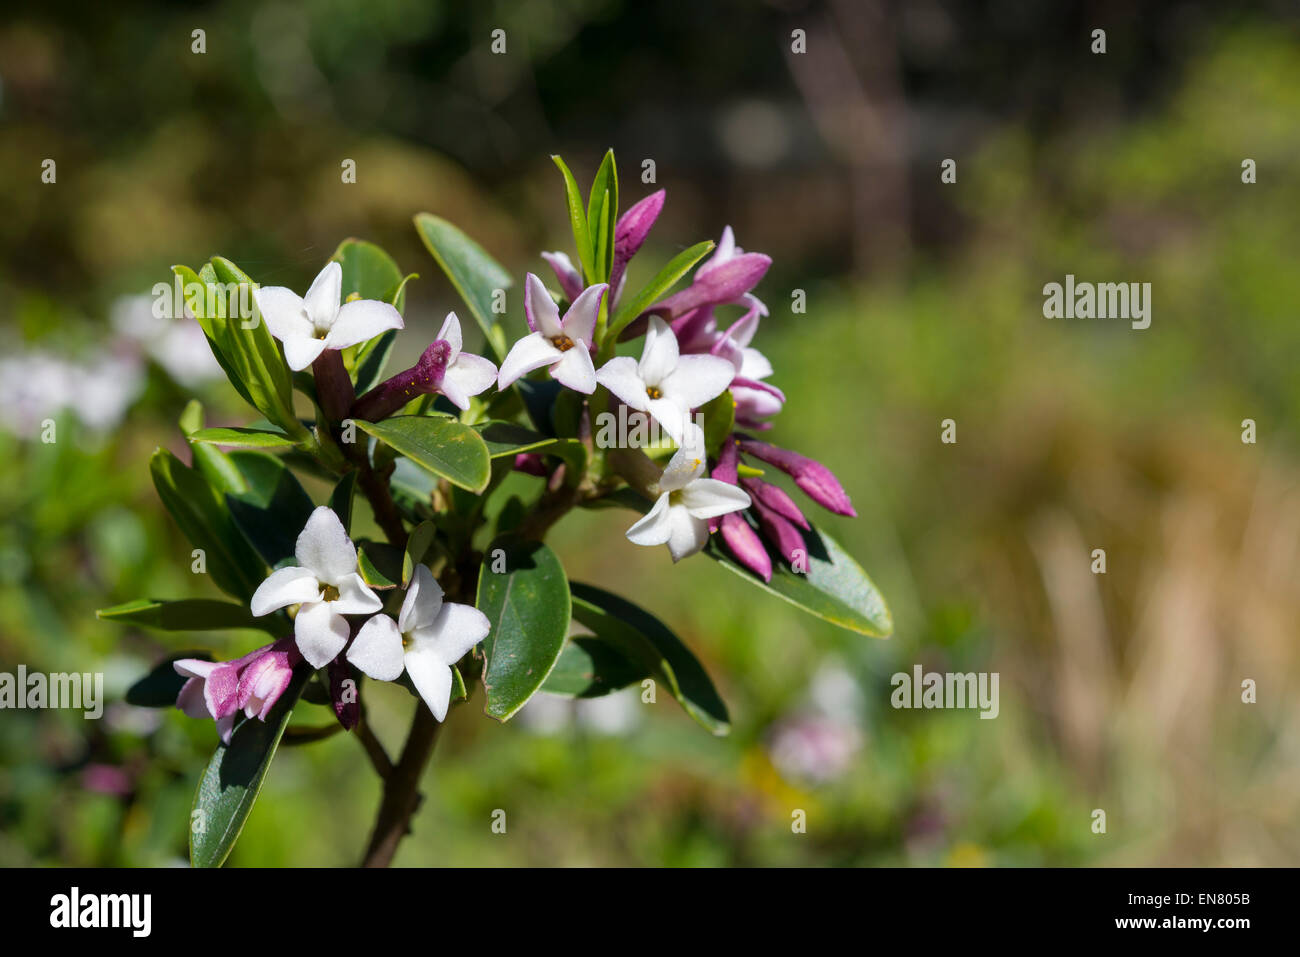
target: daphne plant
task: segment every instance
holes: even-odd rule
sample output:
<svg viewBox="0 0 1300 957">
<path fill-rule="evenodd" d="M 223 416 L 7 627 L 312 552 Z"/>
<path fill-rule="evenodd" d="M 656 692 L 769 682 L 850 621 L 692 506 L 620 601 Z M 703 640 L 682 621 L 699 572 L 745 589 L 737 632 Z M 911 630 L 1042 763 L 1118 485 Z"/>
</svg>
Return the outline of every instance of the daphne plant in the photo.
<svg viewBox="0 0 1300 957">
<path fill-rule="evenodd" d="M 753 344 L 766 308 L 754 293 L 771 260 L 737 248 L 732 232 L 685 249 L 639 287 L 628 285 L 629 268 L 665 204 L 660 190 L 620 214 L 617 169 L 608 152 L 585 200 L 559 157 L 576 254 L 544 253 L 558 288 L 528 272 L 513 323 L 492 307 L 510 297 L 511 275 L 457 227 L 429 213 L 415 216 L 415 228 L 483 333 L 485 357 L 466 350 L 459 317 L 452 312 L 413 368 L 385 375 L 411 281 L 382 249 L 357 239 L 344 241 L 304 294 L 256 281 L 222 257 L 195 270 L 175 266 L 177 288 L 233 387 L 260 417 L 246 426 L 209 428 L 196 401 L 179 420 L 191 461 L 157 449 L 150 464 L 158 495 L 192 546 L 191 560 L 231 599 L 139 600 L 100 611 L 102 619 L 167 630 L 257 629 L 270 639 L 234 661 L 188 651 L 161 663 L 130 690 L 127 701 L 215 721 L 217 747 L 196 791 L 190 855 L 195 866 L 221 865 L 239 834 L 277 749 L 347 731 L 360 741 L 384 789 L 363 863 L 388 865 L 419 806 L 418 786 L 447 713 L 481 690 L 486 715 L 507 722 L 536 693 L 591 697 L 653 679 L 710 733 L 728 732 L 728 712 L 697 658 L 654 613 L 590 583 L 571 582 L 545 538 L 572 510 L 621 506 L 632 511 L 629 544 L 666 547 L 674 564 L 700 552 L 757 586 L 838 626 L 881 637 L 893 627 L 883 599 L 864 572 L 762 468 L 785 472 L 812 501 L 836 514 L 854 515 L 848 495 L 826 466 L 753 436 L 770 428 L 786 397 L 763 379 L 780 374 Z M 391 759 L 366 722 L 364 681 L 399 682 L 415 697 L 413 720 L 400 754 Z M 301 715 L 315 705 L 334 710 L 326 723 L 304 723 Z M 607 421 L 638 425 L 608 442 Z"/>
</svg>

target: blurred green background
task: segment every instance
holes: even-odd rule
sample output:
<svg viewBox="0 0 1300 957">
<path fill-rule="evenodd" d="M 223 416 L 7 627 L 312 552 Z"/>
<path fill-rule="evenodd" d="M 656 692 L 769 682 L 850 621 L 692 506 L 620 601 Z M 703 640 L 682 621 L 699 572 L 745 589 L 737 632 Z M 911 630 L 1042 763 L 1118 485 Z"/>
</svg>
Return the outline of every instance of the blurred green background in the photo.
<svg viewBox="0 0 1300 957">
<path fill-rule="evenodd" d="M 643 159 L 654 159 L 668 207 L 633 268 L 635 283 L 679 249 L 733 225 L 739 244 L 776 260 L 757 293 L 772 308 L 758 338 L 790 400 L 770 436 L 835 468 L 861 517 L 821 517 L 889 596 L 897 632 L 885 642 L 844 633 L 754 590 L 702 557 L 674 569 L 664 551 L 628 547 L 625 512 L 580 514 L 556 531 L 569 576 L 630 594 L 665 619 L 703 659 L 732 711 L 733 734 L 711 739 L 665 695 L 652 707 L 631 693 L 580 705 L 541 697 L 503 728 L 472 705 L 454 710 L 425 783 L 427 800 L 396 860 L 401 865 L 1295 864 L 1300 857 L 1300 574 L 1300 375 L 1300 25 L 1289 3 L 1016 5 L 1000 2 L 642 4 L 609 0 L 440 4 L 409 0 L 302 3 L 5 4 L 0 42 L 0 670 L 104 671 L 111 704 L 99 722 L 64 711 L 0 711 L 0 865 L 165 865 L 184 862 L 189 803 L 215 738 L 212 725 L 119 703 L 125 687 L 167 652 L 206 645 L 234 657 L 258 640 L 250 634 L 166 635 L 96 621 L 94 609 L 133 598 L 213 595 L 189 569 L 189 547 L 154 496 L 146 461 L 155 445 L 184 449 L 174 422 L 189 396 L 202 397 L 212 425 L 248 417 L 225 381 L 211 378 L 201 338 L 149 324 L 146 295 L 171 267 L 225 254 L 261 282 L 303 288 L 345 236 L 373 239 L 416 272 L 394 369 L 420 352 L 456 300 L 410 226 L 415 211 L 434 211 L 468 230 L 521 280 L 543 249 L 569 248 L 556 151 L 588 182 L 606 146 L 621 159 L 625 205 L 655 188 L 636 182 Z M 351 864 L 360 859 L 379 788 L 358 744 L 342 734 L 314 746 L 281 749 L 232 865 Z M 1001 674 L 1001 716 L 890 708 L 891 674 L 924 668 Z M 1064 278 L 1152 283 L 1153 324 L 1042 318 L 1042 286 Z M 365 694 L 378 735 L 396 751 L 413 703 L 402 689 L 368 685 Z M 55 445 L 35 439 L 48 412 L 60 423 Z M 942 419 L 957 421 L 957 444 L 940 444 Z M 1106 55 L 1090 53 L 1092 29 L 1107 30 Z M 808 53 L 790 53 L 791 30 L 806 30 Z M 1096 547 L 1107 549 L 1107 574 L 1089 572 Z M 957 183 L 941 184 L 939 165 L 957 159 Z M 793 808 L 808 812 L 807 834 L 791 833 Z M 1258 163 L 1258 184 L 1241 183 L 1244 158 Z M 807 314 L 791 313 L 792 290 L 807 291 Z M 340 183 L 342 160 L 356 160 L 356 184 Z M 1240 701 L 1245 678 L 1258 682 L 1258 703 Z M 1107 834 L 1091 832 L 1094 808 L 1107 811 Z M 496 28 L 506 30 L 506 55 L 488 49 Z M 57 161 L 57 182 L 41 183 L 43 159 Z M 1240 441 L 1245 418 L 1257 422 L 1258 443 Z M 496 808 L 507 811 L 507 834 L 489 829 Z M 193 29 L 205 30 L 206 53 L 191 53 Z M 302 704 L 304 723 L 328 713 Z"/>
</svg>

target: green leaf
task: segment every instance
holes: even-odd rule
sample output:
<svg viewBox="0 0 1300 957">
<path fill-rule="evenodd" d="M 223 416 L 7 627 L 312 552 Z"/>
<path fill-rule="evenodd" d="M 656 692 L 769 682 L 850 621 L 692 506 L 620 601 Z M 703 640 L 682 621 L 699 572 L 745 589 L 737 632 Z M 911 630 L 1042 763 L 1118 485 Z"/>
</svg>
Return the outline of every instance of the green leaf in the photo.
<svg viewBox="0 0 1300 957">
<path fill-rule="evenodd" d="M 171 631 L 186 630 L 210 631 L 237 628 L 278 631 L 283 622 L 272 617 L 254 618 L 246 606 L 224 601 L 207 599 L 161 600 L 139 599 L 96 611 L 98 619 L 139 625 Z"/>
<path fill-rule="evenodd" d="M 608 282 L 612 266 L 615 226 L 618 214 L 619 204 L 617 173 L 613 152 L 611 148 L 606 153 L 598 170 L 589 197 L 587 211 L 588 232 L 592 242 L 593 255 L 597 268 L 595 282 Z"/>
<path fill-rule="evenodd" d="M 505 333 L 497 324 L 496 314 L 491 310 L 494 290 L 508 288 L 514 283 L 511 275 L 476 243 L 451 223 L 429 213 L 420 213 L 415 216 L 415 226 L 426 247 L 442 269 L 470 310 L 500 362 L 506 354 Z"/>
<path fill-rule="evenodd" d="M 218 587 L 237 598 L 247 601 L 265 577 L 265 564 L 239 531 L 217 491 L 199 472 L 184 465 L 170 452 L 158 448 L 150 460 L 151 475 L 160 498 L 192 545 L 203 550 L 206 569 Z"/>
<path fill-rule="evenodd" d="M 388 589 L 396 587 L 402 582 L 404 551 L 388 543 L 369 541 L 357 542 L 358 548 L 358 572 L 364 581 L 373 588 Z"/>
<path fill-rule="evenodd" d="M 271 448 L 292 448 L 296 443 L 282 432 L 260 430 L 242 427 L 200 428 L 188 436 L 191 442 L 211 444 L 231 447 L 264 449 Z"/>
<path fill-rule="evenodd" d="M 346 532 L 351 535 L 352 506 L 358 473 L 354 470 L 345 474 L 339 481 L 331 493 L 328 505 L 339 518 Z"/>
<path fill-rule="evenodd" d="M 233 521 L 269 566 L 274 567 L 294 557 L 296 542 L 315 507 L 311 499 L 281 459 L 264 452 L 236 451 L 229 456 L 247 482 L 247 491 L 226 493 L 225 499 Z"/>
<path fill-rule="evenodd" d="M 226 860 L 239 836 L 265 779 L 266 774 L 302 689 L 312 672 L 309 667 L 299 667 L 289 686 L 263 722 L 255 718 L 245 720 L 235 728 L 230 743 L 218 746 L 200 781 L 194 803 L 194 811 L 202 814 L 191 816 L 190 839 L 190 856 L 193 867 L 218 867 Z"/>
<path fill-rule="evenodd" d="M 342 269 L 341 295 L 344 301 L 354 293 L 363 299 L 393 302 L 389 298 L 403 281 L 403 274 L 391 256 L 376 244 L 350 237 L 339 244 L 330 261 L 338 262 Z"/>
<path fill-rule="evenodd" d="M 136 707 L 167 708 L 175 706 L 177 698 L 187 678 L 177 673 L 173 665 L 176 660 L 187 659 L 212 660 L 211 652 L 203 650 L 174 653 L 152 668 L 147 674 L 130 686 L 125 695 L 126 702 Z"/>
<path fill-rule="evenodd" d="M 278 345 L 259 313 L 251 317 L 255 322 L 230 313 L 230 309 L 217 309 L 218 314 L 209 319 L 217 341 L 239 376 L 253 405 L 271 422 L 282 429 L 297 441 L 306 441 L 309 435 L 293 413 L 291 376 Z M 256 283 L 231 262 L 221 257 L 214 257 L 210 263 L 217 286 L 227 291 L 246 289 L 250 299 Z"/>
<path fill-rule="evenodd" d="M 388 330 L 365 344 L 357 354 L 355 365 L 355 391 L 358 396 L 363 395 L 381 382 L 384 377 L 384 371 L 396 338 L 397 330 Z"/>
<path fill-rule="evenodd" d="M 716 457 L 723 443 L 734 431 L 736 402 L 729 388 L 697 410 L 703 416 L 703 429 L 705 437 L 705 447 L 710 456 Z"/>
<path fill-rule="evenodd" d="M 555 439 L 533 431 L 523 426 L 511 422 L 494 421 L 474 426 L 486 443 L 491 458 L 515 455 L 524 452 L 539 450 L 555 443 Z"/>
<path fill-rule="evenodd" d="M 431 521 L 423 521 L 413 529 L 408 537 L 401 565 L 401 584 L 403 588 L 409 586 L 416 566 L 424 560 L 436 533 L 436 525 Z"/>
<path fill-rule="evenodd" d="M 476 605 L 490 620 L 491 630 L 482 644 L 484 659 L 483 680 L 487 700 L 485 712 L 503 722 L 512 717 L 544 682 L 561 654 L 569 628 L 571 605 L 568 581 L 558 557 L 544 544 L 499 537 L 487 549 L 479 577 Z M 505 570 L 493 571 L 494 565 Z"/>
<path fill-rule="evenodd" d="M 605 337 L 602 343 L 601 356 L 612 355 L 614 346 L 622 330 L 648 307 L 660 299 L 697 263 L 715 247 L 713 241 L 704 241 L 689 248 L 676 256 L 642 289 L 635 296 L 625 298 L 609 322 Z"/>
<path fill-rule="evenodd" d="M 773 577 L 769 584 L 739 564 L 713 536 L 704 552 L 747 581 L 824 620 L 854 632 L 873 637 L 889 637 L 893 628 L 892 617 L 880 592 L 856 561 L 831 536 L 814 528 L 801 532 L 806 543 L 808 570 L 806 574 L 792 571 L 776 553 L 772 554 Z"/>
<path fill-rule="evenodd" d="M 591 585 L 572 583 L 573 617 L 630 660 L 642 666 L 666 685 L 674 697 L 691 717 L 714 735 L 726 735 L 730 729 L 728 713 L 710 678 L 694 655 L 668 627 L 648 612 L 624 599 Z"/>
<path fill-rule="evenodd" d="M 562 173 L 565 183 L 567 205 L 571 227 L 582 267 L 589 284 L 595 282 L 595 274 L 593 249 L 587 218 L 579 189 L 573 175 L 560 156 L 552 155 L 552 160 Z"/>
<path fill-rule="evenodd" d="M 355 421 L 358 427 L 429 471 L 468 491 L 481 492 L 490 481 L 490 455 L 483 438 L 471 427 L 449 418 L 407 415 L 391 417 L 379 422 Z"/>
<path fill-rule="evenodd" d="M 570 697 L 592 698 L 605 695 L 645 679 L 650 673 L 648 669 L 631 661 L 599 638 L 588 636 L 577 636 L 569 639 L 559 659 L 540 690 L 549 693 Z"/>
</svg>

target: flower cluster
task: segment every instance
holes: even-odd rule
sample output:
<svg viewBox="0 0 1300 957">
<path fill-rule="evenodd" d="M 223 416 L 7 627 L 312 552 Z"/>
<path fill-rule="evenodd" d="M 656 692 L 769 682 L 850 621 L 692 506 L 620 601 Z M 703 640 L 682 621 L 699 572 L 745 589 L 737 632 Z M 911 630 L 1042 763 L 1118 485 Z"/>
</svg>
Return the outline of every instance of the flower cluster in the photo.
<svg viewBox="0 0 1300 957">
<path fill-rule="evenodd" d="M 680 251 L 647 280 L 628 276 L 665 204 L 662 189 L 619 214 L 617 169 L 607 152 L 586 199 L 559 157 L 577 256 L 545 252 L 558 292 L 531 271 L 524 278 L 514 341 L 499 310 L 512 278 L 482 247 L 441 217 L 420 212 L 415 227 L 483 334 L 483 356 L 467 350 L 460 317 L 450 311 L 413 366 L 389 375 L 383 371 L 400 329 L 408 279 L 387 252 L 363 240 L 345 240 L 302 295 L 284 286 L 260 286 L 234 263 L 216 256 L 198 269 L 175 266 L 175 290 L 233 388 L 260 416 L 250 424 L 206 427 L 202 404 L 191 401 L 180 418 L 191 462 L 159 447 L 149 462 L 156 489 L 215 585 L 235 601 L 141 599 L 100 611 L 102 618 L 168 629 L 263 628 L 276 640 L 230 662 L 191 657 L 161 665 L 134 686 L 127 699 L 215 720 L 222 741 L 195 804 L 222 824 L 191 833 L 191 859 L 200 866 L 222 863 L 251 804 L 219 800 L 232 783 L 254 794 L 282 737 L 311 742 L 343 728 L 356 734 L 385 789 L 365 863 L 388 863 L 419 802 L 414 790 L 451 703 L 481 691 L 486 715 L 507 722 L 540 693 L 592 699 L 648 679 L 659 680 L 693 720 L 713 734 L 726 734 L 731 722 L 703 666 L 654 613 L 593 584 L 572 581 L 546 539 L 552 526 L 574 509 L 617 507 L 639 513 L 625 535 L 634 545 L 665 546 L 674 563 L 701 552 L 752 582 L 768 581 L 788 563 L 778 595 L 824 620 L 859 633 L 884 637 L 892 626 L 886 606 L 865 573 L 764 470 L 784 471 L 805 495 L 838 515 L 855 514 L 844 488 L 824 465 L 761 439 L 785 404 L 772 362 L 755 346 L 768 309 L 755 292 L 772 260 L 739 247 L 731 229 Z M 364 721 L 359 681 L 398 682 L 420 699 L 400 758 L 391 758 Z M 315 729 L 287 721 L 299 701 L 331 706 L 338 721 Z M 327 505 L 308 492 L 299 475 L 331 483 Z M 240 733 L 237 721 L 265 721 L 265 733 Z M 542 479 L 512 481 L 511 471 Z M 814 747 L 798 735 L 791 748 Z"/>
<path fill-rule="evenodd" d="M 173 663 L 176 672 L 187 679 L 175 704 L 189 716 L 215 718 L 222 740 L 228 740 L 239 712 L 263 720 L 291 681 L 294 666 L 304 660 L 314 669 L 337 667 L 341 656 L 372 679 L 395 682 L 405 672 L 438 721 L 446 717 L 452 688 L 452 666 L 488 634 L 490 624 L 482 612 L 470 606 L 443 601 L 443 593 L 426 564 L 416 566 L 397 621 L 380 612 L 384 603 L 358 572 L 358 552 L 334 510 L 316 507 L 296 542 L 296 564 L 274 570 L 251 597 L 251 612 L 259 618 L 282 608 L 294 607 L 293 634 L 234 661 L 220 663 L 186 658 Z M 342 700 L 335 700 L 336 711 L 347 726 L 355 722 L 342 718 Z"/>
</svg>

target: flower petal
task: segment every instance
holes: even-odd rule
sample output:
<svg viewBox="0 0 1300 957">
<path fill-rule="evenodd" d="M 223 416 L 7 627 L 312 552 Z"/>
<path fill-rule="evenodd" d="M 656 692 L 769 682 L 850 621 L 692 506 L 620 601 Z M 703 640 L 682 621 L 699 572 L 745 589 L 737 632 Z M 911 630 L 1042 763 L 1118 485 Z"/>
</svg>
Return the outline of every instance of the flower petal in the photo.
<svg viewBox="0 0 1300 957">
<path fill-rule="evenodd" d="M 727 360 L 716 356 L 695 354 L 683 356 L 678 360 L 676 368 L 659 384 L 665 396 L 687 409 L 698 408 L 719 395 L 726 390 L 735 376 L 735 367 Z"/>
<path fill-rule="evenodd" d="M 333 610 L 332 603 L 314 602 L 301 606 L 295 618 L 295 637 L 298 648 L 305 660 L 315 669 L 322 668 L 342 651 L 348 640 L 350 630 L 347 620 Z"/>
<path fill-rule="evenodd" d="M 647 385 L 657 386 L 678 366 L 679 352 L 677 339 L 665 321 L 655 316 L 649 320 L 643 352 L 638 364 L 638 372 Z"/>
<path fill-rule="evenodd" d="M 404 325 L 401 315 L 393 305 L 373 300 L 355 300 L 344 304 L 339 308 L 337 317 L 326 338 L 327 348 L 340 349 L 366 341 L 391 329 L 402 329 Z"/>
<path fill-rule="evenodd" d="M 698 478 L 681 490 L 679 501 L 693 517 L 701 519 L 712 518 L 748 508 L 751 503 L 750 496 L 741 488 L 718 480 L 707 478 Z"/>
<path fill-rule="evenodd" d="M 539 331 L 524 337 L 516 342 L 502 363 L 498 376 L 498 389 L 504 389 L 521 377 L 537 369 L 557 361 L 563 357 L 564 353 L 553 345 L 545 335 Z"/>
<path fill-rule="evenodd" d="M 583 282 L 582 277 L 571 261 L 567 254 L 561 251 L 541 253 L 542 258 L 550 265 L 566 297 L 571 303 L 579 296 L 583 288 Z"/>
<path fill-rule="evenodd" d="M 539 332 L 548 337 L 559 336 L 562 332 L 558 307 L 540 279 L 532 272 L 526 274 L 525 291 L 525 315 L 530 329 L 535 332 Z"/>
<path fill-rule="evenodd" d="M 670 537 L 671 531 L 669 493 L 661 494 L 652 509 L 625 532 L 627 539 L 636 545 L 653 546 L 666 543 Z"/>
<path fill-rule="evenodd" d="M 706 522 L 693 516 L 684 508 L 676 507 L 671 510 L 670 519 L 670 533 L 667 544 L 674 563 L 701 550 L 707 542 L 709 534 Z"/>
<path fill-rule="evenodd" d="M 402 637 L 397 624 L 388 615 L 376 614 L 362 625 L 347 651 L 346 659 L 368 676 L 376 680 L 393 681 L 400 677 L 405 667 Z"/>
<path fill-rule="evenodd" d="M 319 506 L 312 513 L 296 542 L 295 554 L 301 566 L 312 571 L 322 583 L 338 585 L 347 576 L 357 572 L 357 552 L 338 517 L 328 506 Z"/>
<path fill-rule="evenodd" d="M 455 362 L 447 368 L 439 387 L 441 392 L 455 405 L 463 411 L 469 407 L 469 397 L 481 393 L 496 382 L 498 370 L 495 364 L 483 357 L 467 353 L 461 353 Z"/>
<path fill-rule="evenodd" d="M 658 484 L 661 491 L 670 492 L 683 490 L 702 475 L 704 467 L 704 452 L 699 448 L 689 448 L 683 444 L 674 454 L 665 467 Z"/>
<path fill-rule="evenodd" d="M 461 325 L 454 311 L 448 313 L 436 339 L 446 341 L 451 348 L 447 361 L 453 363 L 462 351 L 463 341 Z"/>
<path fill-rule="evenodd" d="M 340 310 L 342 269 L 338 262 L 330 261 L 315 278 L 304 299 L 305 310 L 316 330 L 322 332 L 330 330 L 335 323 Z"/>
<path fill-rule="evenodd" d="M 602 300 L 609 288 L 607 284 L 601 283 L 590 287 L 583 291 L 566 312 L 561 327 L 565 335 L 574 340 L 593 341 L 598 315 Z"/>
<path fill-rule="evenodd" d="M 490 622 L 482 612 L 470 605 L 449 602 L 445 602 L 434 622 L 415 631 L 412 636 L 414 649 L 418 652 L 432 651 L 447 665 L 453 665 L 471 649 L 486 637 L 490 629 Z"/>
<path fill-rule="evenodd" d="M 595 391 L 597 384 L 596 374 L 589 350 L 587 349 L 584 341 L 578 340 L 577 344 L 563 353 L 562 359 L 551 368 L 552 377 L 574 391 L 590 395 Z"/>
<path fill-rule="evenodd" d="M 189 717 L 200 719 L 212 717 L 207 706 L 204 693 L 204 680 L 197 677 L 190 677 L 183 685 L 176 701 L 176 707 Z"/>
<path fill-rule="evenodd" d="M 444 591 L 434 578 L 430 569 L 424 564 L 416 565 L 399 614 L 398 625 L 401 632 L 407 635 L 431 624 L 437 619 L 442 607 Z"/>
<path fill-rule="evenodd" d="M 273 336 L 283 341 L 293 338 L 312 337 L 315 331 L 312 322 L 308 317 L 303 299 L 284 286 L 258 287 L 253 293 L 254 298 L 262 317 Z"/>
<path fill-rule="evenodd" d="M 250 600 L 250 609 L 253 615 L 259 617 L 290 605 L 319 600 L 321 590 L 315 573 L 310 569 L 299 566 L 286 566 L 272 572 L 257 589 Z"/>
<path fill-rule="evenodd" d="M 379 611 L 382 607 L 382 601 L 357 573 L 353 573 L 342 577 L 336 584 L 340 596 L 330 603 L 337 614 L 367 614 Z"/>
<path fill-rule="evenodd" d="M 441 722 L 445 719 L 449 705 L 452 682 L 451 668 L 440 657 L 434 648 L 409 651 L 405 656 L 405 667 L 416 689 L 437 720 Z"/>
<path fill-rule="evenodd" d="M 308 337 L 292 337 L 283 340 L 286 362 L 293 371 L 302 371 L 309 367 L 327 346 L 325 340 Z"/>
<path fill-rule="evenodd" d="M 646 391 L 646 384 L 639 373 L 636 361 L 630 357 L 620 356 L 609 359 L 596 373 L 596 381 L 631 408 L 640 411 L 648 411 L 650 400 Z"/>
</svg>

